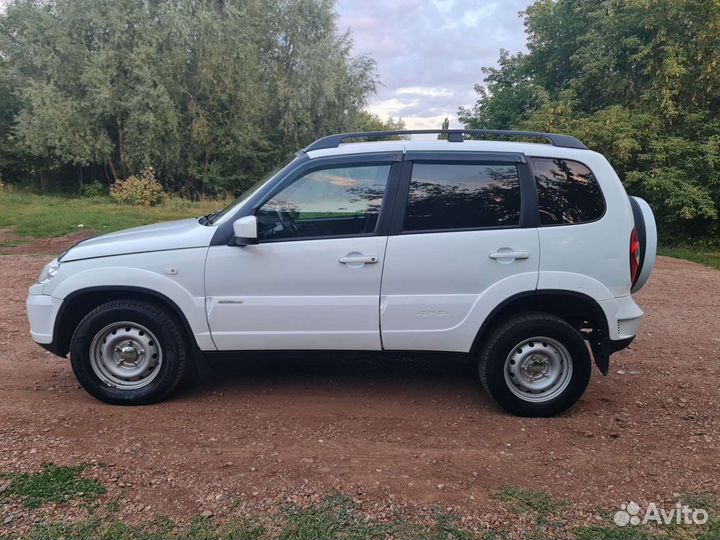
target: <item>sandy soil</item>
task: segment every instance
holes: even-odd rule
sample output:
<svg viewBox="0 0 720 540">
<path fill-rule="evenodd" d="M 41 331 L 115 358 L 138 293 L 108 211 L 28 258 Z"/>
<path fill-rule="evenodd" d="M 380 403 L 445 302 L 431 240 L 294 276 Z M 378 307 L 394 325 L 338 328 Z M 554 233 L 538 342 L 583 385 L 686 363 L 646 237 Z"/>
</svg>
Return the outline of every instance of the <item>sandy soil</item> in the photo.
<svg viewBox="0 0 720 540">
<path fill-rule="evenodd" d="M 503 507 L 489 496 L 507 483 L 537 489 L 574 501 L 578 521 L 599 519 L 596 508 L 616 508 L 624 501 L 674 501 L 680 492 L 720 492 L 720 420 L 718 370 L 720 356 L 720 272 L 684 261 L 660 257 L 650 282 L 636 298 L 648 316 L 632 348 L 613 356 L 608 378 L 595 371 L 585 397 L 570 412 L 553 419 L 518 419 L 499 411 L 482 392 L 471 366 L 405 359 L 389 364 L 370 359 L 247 361 L 220 365 L 214 379 L 191 387 L 165 403 L 139 408 L 111 407 L 95 400 L 78 387 L 67 361 L 52 356 L 31 341 L 25 313 L 26 290 L 50 256 L 40 256 L 33 250 L 0 257 L 0 467 L 0 472 L 36 471 L 44 461 L 65 465 L 101 463 L 93 472 L 108 488 L 108 500 L 120 494 L 134 502 L 120 512 L 165 515 L 181 520 L 208 510 L 218 515 L 237 505 L 260 508 L 287 497 L 316 497 L 336 489 L 355 497 L 367 511 L 381 513 L 391 506 L 421 512 L 435 506 L 448 508 L 469 520 L 487 523 L 502 519 Z"/>
</svg>

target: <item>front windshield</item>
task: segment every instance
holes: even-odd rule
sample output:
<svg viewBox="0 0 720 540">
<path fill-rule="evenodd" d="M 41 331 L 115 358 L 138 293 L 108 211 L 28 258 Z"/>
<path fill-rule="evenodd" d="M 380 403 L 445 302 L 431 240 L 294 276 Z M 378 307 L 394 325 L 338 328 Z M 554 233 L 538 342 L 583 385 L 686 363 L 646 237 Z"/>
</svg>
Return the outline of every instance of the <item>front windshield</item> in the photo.
<svg viewBox="0 0 720 540">
<path fill-rule="evenodd" d="M 296 155 L 292 155 L 266 175 L 247 189 L 231 203 L 223 209 L 206 217 L 207 219 L 207 224 L 213 224 L 219 222 L 227 215 L 236 209 L 242 204 L 263 185 L 270 181 L 283 171 L 296 159 Z"/>
</svg>

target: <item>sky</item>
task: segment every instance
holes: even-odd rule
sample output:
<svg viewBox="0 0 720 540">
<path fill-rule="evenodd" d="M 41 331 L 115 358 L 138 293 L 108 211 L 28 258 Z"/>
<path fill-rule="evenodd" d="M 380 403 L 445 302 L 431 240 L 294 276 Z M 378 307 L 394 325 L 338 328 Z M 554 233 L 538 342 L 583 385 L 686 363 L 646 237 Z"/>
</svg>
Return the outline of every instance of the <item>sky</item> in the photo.
<svg viewBox="0 0 720 540">
<path fill-rule="evenodd" d="M 460 127 L 456 114 L 459 106 L 472 106 L 477 98 L 472 86 L 483 79 L 482 66 L 496 66 L 501 47 L 514 53 L 525 49 L 524 25 L 518 14 L 530 4 L 532 0 L 337 0 L 338 24 L 340 32 L 350 30 L 354 43 L 353 54 L 370 56 L 376 61 L 380 83 L 376 94 L 370 98 L 368 109 L 383 119 L 402 117 L 408 129 L 439 128 L 444 118 L 449 117 L 451 127 Z M 0 11 L 7 1 L 0 0 Z"/>
<path fill-rule="evenodd" d="M 472 106 L 477 98 L 472 86 L 483 79 L 482 66 L 496 66 L 500 48 L 514 53 L 525 49 L 524 25 L 518 14 L 530 4 L 532 0 L 338 0 L 339 31 L 350 30 L 354 41 L 354 54 L 371 56 L 376 62 L 380 81 L 377 94 L 370 99 L 368 109 L 383 119 L 402 117 L 408 129 L 439 128 L 444 118 L 449 117 L 452 127 L 459 127 L 456 114 L 459 106 Z"/>
</svg>

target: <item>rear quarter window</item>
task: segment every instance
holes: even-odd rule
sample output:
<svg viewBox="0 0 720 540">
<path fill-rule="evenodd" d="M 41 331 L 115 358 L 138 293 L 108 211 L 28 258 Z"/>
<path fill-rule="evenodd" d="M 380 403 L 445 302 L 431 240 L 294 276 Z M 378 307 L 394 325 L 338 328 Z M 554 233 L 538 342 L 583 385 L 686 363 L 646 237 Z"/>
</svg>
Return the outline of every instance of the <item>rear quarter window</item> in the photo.
<svg viewBox="0 0 720 540">
<path fill-rule="evenodd" d="M 594 221 L 602 217 L 605 212 L 605 203 L 603 195 L 597 180 L 591 170 L 581 162 L 556 158 L 529 158 L 537 188 L 540 226 L 577 224 Z"/>
</svg>

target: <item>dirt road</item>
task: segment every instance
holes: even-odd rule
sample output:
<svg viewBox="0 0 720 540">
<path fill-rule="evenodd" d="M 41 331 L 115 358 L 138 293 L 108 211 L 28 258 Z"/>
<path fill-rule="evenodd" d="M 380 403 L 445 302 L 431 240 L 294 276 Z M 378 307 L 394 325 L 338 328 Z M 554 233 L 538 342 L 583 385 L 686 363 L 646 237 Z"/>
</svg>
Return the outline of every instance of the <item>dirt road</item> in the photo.
<svg viewBox="0 0 720 540">
<path fill-rule="evenodd" d="M 215 380 L 188 389 L 166 403 L 139 408 L 112 407 L 96 401 L 78 387 L 68 363 L 45 352 L 30 340 L 24 305 L 26 291 L 49 256 L 34 254 L 0 255 L 0 472 L 36 471 L 44 461 L 58 464 L 101 463 L 94 472 L 108 489 L 107 499 L 123 494 L 131 501 L 129 514 L 139 509 L 180 519 L 206 511 L 221 514 L 238 505 L 261 508 L 285 497 L 313 498 L 337 489 L 356 498 L 367 511 L 381 513 L 392 507 L 419 513 L 435 506 L 450 508 L 468 521 L 491 522 L 505 509 L 489 495 L 507 484 L 529 487 L 573 501 L 577 522 L 597 519 L 597 508 L 618 508 L 623 501 L 674 501 L 680 492 L 720 492 L 720 381 L 720 272 L 688 262 L 660 257 L 651 280 L 637 298 L 647 317 L 639 337 L 628 350 L 613 356 L 609 378 L 594 372 L 586 397 L 568 413 L 554 419 L 518 419 L 499 411 L 481 391 L 471 366 L 402 360 L 388 365 L 369 359 L 260 361 L 223 365 Z"/>
</svg>

